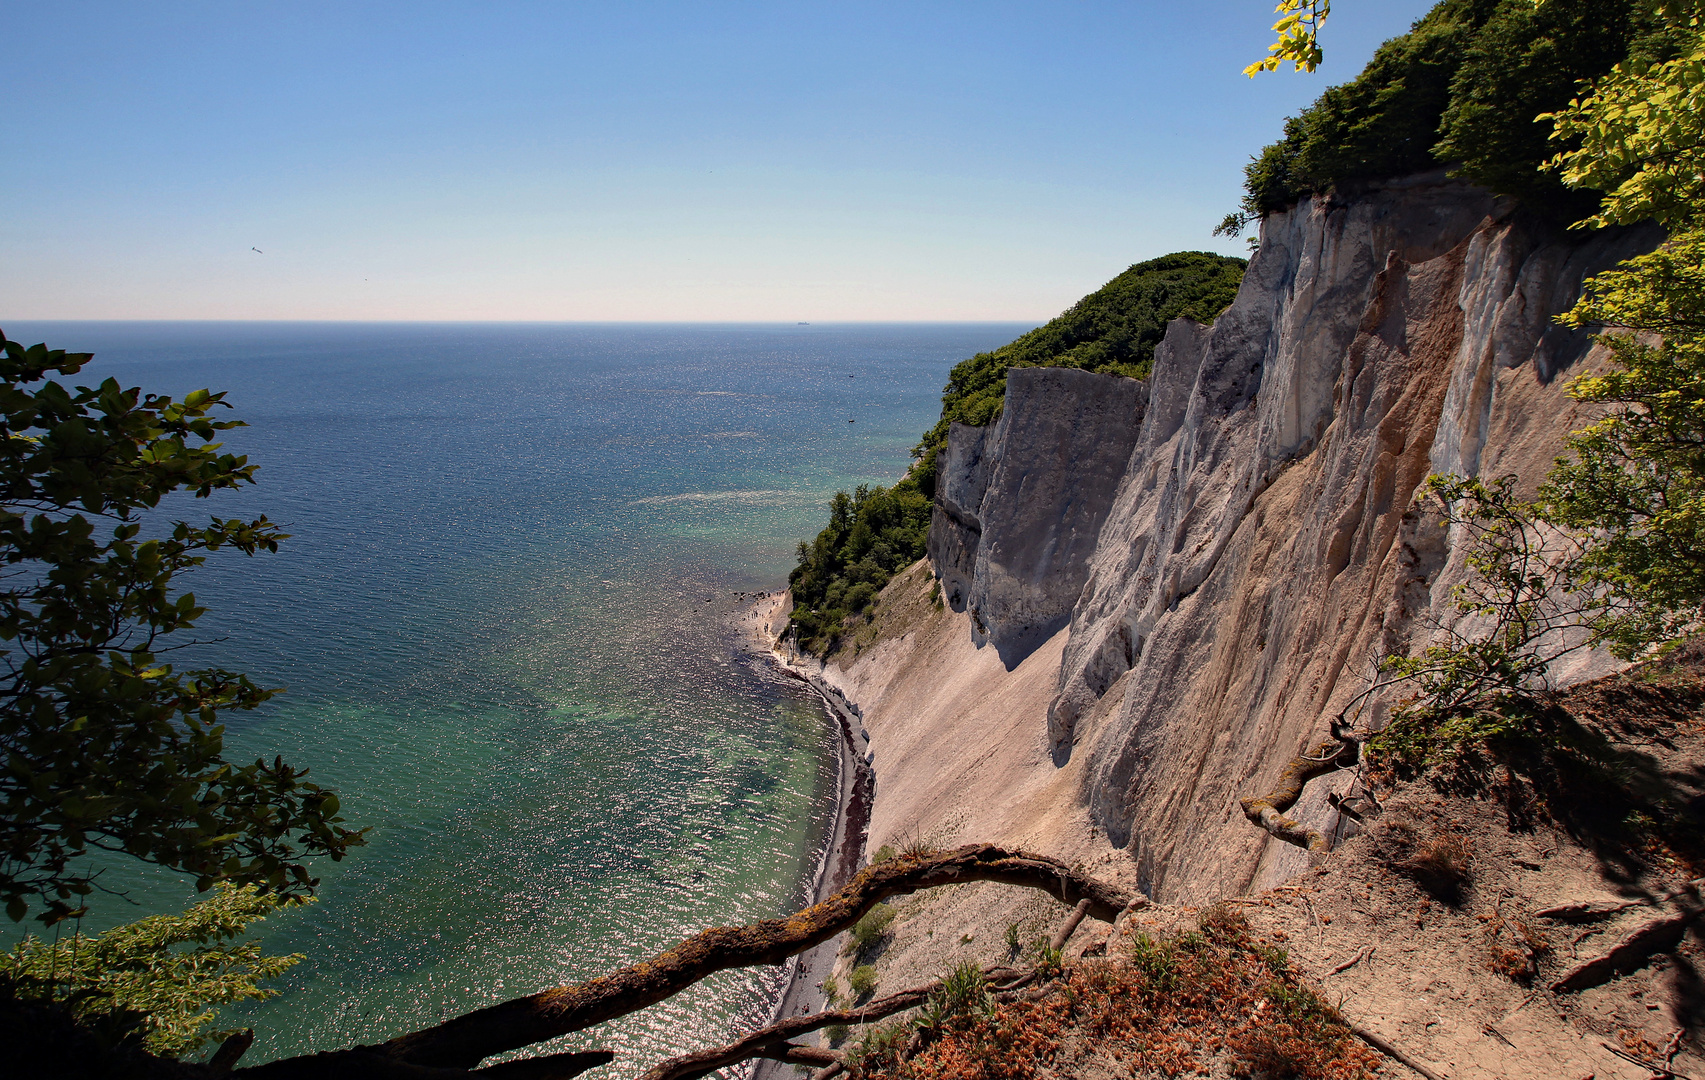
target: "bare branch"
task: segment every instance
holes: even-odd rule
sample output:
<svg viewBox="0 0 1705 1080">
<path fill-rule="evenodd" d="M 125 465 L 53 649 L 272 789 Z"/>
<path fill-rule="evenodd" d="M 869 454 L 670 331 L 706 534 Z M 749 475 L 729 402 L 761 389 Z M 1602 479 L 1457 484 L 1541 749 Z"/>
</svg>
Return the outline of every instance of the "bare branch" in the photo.
<svg viewBox="0 0 1705 1080">
<path fill-rule="evenodd" d="M 789 1019 L 756 1031 L 741 1039 L 723 1046 L 699 1051 L 667 1060 L 648 1070 L 639 1080 L 691 1080 L 756 1056 L 768 1056 L 767 1049 L 833 1024 L 852 1024 L 873 1022 L 924 1004 L 930 993 L 939 986 L 938 982 L 897 992 L 858 1008 L 823 1012 Z M 826 1067 L 834 1062 L 824 1061 L 814 1063 Z"/>
<path fill-rule="evenodd" d="M 951 851 L 901 857 L 865 868 L 844 889 L 820 903 L 784 919 L 767 920 L 746 926 L 711 928 L 652 959 L 578 985 L 556 988 L 482 1009 L 374 1047 L 358 1047 L 340 1053 L 377 1056 L 403 1064 L 469 1070 L 485 1058 L 595 1025 L 662 1001 L 711 974 L 731 968 L 780 963 L 837 935 L 886 898 L 944 885 L 978 881 L 993 881 L 1039 889 L 1070 905 L 1088 899 L 1088 915 L 1109 923 L 1134 899 L 1126 890 L 1082 873 L 1047 856 L 986 845 L 971 845 Z M 297 1075 L 278 1067 L 313 1062 L 323 1069 L 329 1054 L 273 1062 L 267 1077 Z M 233 1075 L 261 1078 L 259 1071 L 243 1070 Z"/>
<path fill-rule="evenodd" d="M 1283 813 L 1298 801 L 1307 782 L 1320 775 L 1355 764 L 1359 746 L 1347 737 L 1337 736 L 1319 746 L 1313 755 L 1303 754 L 1293 758 L 1281 774 L 1274 790 L 1265 796 L 1243 799 L 1241 805 L 1247 818 L 1277 838 L 1305 849 L 1314 854 L 1323 855 L 1329 850 L 1330 843 L 1326 836 L 1317 830 L 1306 827 Z"/>
</svg>

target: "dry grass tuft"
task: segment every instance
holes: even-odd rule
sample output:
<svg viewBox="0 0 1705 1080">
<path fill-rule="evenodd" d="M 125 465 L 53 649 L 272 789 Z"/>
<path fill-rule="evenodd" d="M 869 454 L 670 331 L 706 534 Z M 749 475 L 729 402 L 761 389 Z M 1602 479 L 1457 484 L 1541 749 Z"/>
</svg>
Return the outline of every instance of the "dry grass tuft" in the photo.
<svg viewBox="0 0 1705 1080">
<path fill-rule="evenodd" d="M 1421 843 L 1408 858 L 1397 864 L 1397 868 L 1415 880 L 1420 887 L 1440 901 L 1454 905 L 1460 901 L 1462 892 L 1472 879 L 1472 856 L 1466 844 L 1459 837 L 1444 835 L 1434 837 Z"/>
<path fill-rule="evenodd" d="M 1235 1075 L 1252 1079 L 1359 1080 L 1379 1072 L 1380 1059 L 1352 1036 L 1339 1015 L 1289 968 L 1284 951 L 1254 938 L 1246 921 L 1234 910 L 1222 904 L 1203 913 L 1198 930 L 1164 938 L 1127 934 L 1111 947 L 1112 960 L 1071 965 L 1033 997 L 936 1022 L 927 1041 L 910 1039 L 902 1023 L 871 1031 L 857 1052 L 859 1070 L 867 1080 L 1031 1080 L 1109 1070 L 1131 1076 Z"/>
</svg>

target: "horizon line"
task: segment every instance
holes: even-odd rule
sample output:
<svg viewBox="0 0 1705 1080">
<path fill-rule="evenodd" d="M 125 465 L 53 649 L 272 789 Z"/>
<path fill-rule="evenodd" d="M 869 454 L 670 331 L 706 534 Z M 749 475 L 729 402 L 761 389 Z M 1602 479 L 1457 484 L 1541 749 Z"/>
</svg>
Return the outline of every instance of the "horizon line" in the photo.
<svg viewBox="0 0 1705 1080">
<path fill-rule="evenodd" d="M 289 318 L 242 319 L 149 317 L 117 317 L 101 318 L 36 316 L 32 317 L 0 317 L 0 327 L 7 323 L 142 323 L 297 324 L 306 323 L 332 325 L 611 325 L 827 326 L 864 325 L 963 325 L 1013 323 L 1033 323 L 1040 326 L 1056 316 L 1047 316 L 1038 320 L 1029 318 L 973 319 L 829 319 L 818 321 L 795 321 L 776 319 L 723 320 L 713 319 L 335 319 Z"/>
</svg>

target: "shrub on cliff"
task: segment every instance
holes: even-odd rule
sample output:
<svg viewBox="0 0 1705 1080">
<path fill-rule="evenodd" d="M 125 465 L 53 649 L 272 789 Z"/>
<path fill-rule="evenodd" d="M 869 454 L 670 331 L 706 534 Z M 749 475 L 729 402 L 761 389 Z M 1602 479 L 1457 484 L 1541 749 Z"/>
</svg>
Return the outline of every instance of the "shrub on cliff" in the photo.
<svg viewBox="0 0 1705 1080">
<path fill-rule="evenodd" d="M 798 564 L 788 578 L 795 606 L 792 620 L 801 647 L 814 653 L 833 647 L 845 620 L 868 609 L 878 592 L 895 573 L 923 556 L 932 511 L 934 468 L 925 473 L 917 469 L 890 488 L 861 485 L 851 494 L 839 491 L 829 503 L 830 521 L 811 543 L 799 543 Z"/>
</svg>

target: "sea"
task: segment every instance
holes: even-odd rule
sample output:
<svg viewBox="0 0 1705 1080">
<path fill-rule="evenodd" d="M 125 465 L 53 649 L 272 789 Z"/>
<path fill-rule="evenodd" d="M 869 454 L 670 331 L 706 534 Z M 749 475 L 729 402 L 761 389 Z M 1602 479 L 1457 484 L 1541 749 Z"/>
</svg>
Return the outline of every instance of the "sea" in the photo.
<svg viewBox="0 0 1705 1080">
<path fill-rule="evenodd" d="M 253 487 L 165 506 L 166 516 L 268 516 L 292 535 L 275 555 L 220 554 L 181 581 L 209 611 L 177 667 L 224 666 L 287 692 L 253 713 L 226 716 L 228 758 L 284 757 L 339 794 L 348 821 L 369 829 L 368 844 L 340 863 L 320 862 L 318 901 L 270 917 L 254 934 L 269 953 L 302 955 L 269 1002 L 224 1007 L 219 1027 L 253 1026 L 258 1038 L 243 1064 L 386 1039 L 495 1002 L 594 976 L 647 957 L 702 929 L 784 914 L 803 902 L 834 811 L 836 735 L 819 704 L 755 653 L 738 628 L 753 593 L 783 588 L 799 542 L 816 535 L 834 491 L 900 478 L 955 362 L 1009 341 L 1030 324 L 766 325 L 9 322 L 9 338 L 95 354 L 74 385 L 107 378 L 158 393 L 223 390 L 241 427 L 223 442 L 260 466 Z M 668 1001 L 546 1048 L 609 1047 L 628 1073 L 766 1021 L 780 987 L 778 967 L 723 973 Z M 116 860 L 107 866 L 85 932 L 189 905 L 197 894 L 181 876 Z"/>
</svg>

